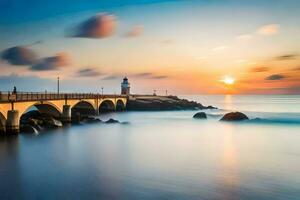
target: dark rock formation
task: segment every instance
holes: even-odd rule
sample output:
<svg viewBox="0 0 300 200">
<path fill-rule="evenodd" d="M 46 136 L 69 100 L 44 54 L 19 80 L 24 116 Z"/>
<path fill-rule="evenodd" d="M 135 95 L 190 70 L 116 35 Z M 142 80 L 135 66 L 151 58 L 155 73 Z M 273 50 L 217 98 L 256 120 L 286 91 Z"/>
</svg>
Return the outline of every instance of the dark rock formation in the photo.
<svg viewBox="0 0 300 200">
<path fill-rule="evenodd" d="M 168 97 L 162 96 L 133 96 L 131 97 L 130 97 L 127 103 L 126 109 L 128 110 L 135 111 L 158 111 L 179 110 L 189 110 L 210 109 L 215 109 L 214 107 L 210 106 L 206 107 L 201 104 L 194 101 L 190 101 L 185 99 L 180 99 L 176 96 L 166 96 Z"/>
<path fill-rule="evenodd" d="M 109 124 L 114 123 L 121 123 L 119 121 L 111 118 L 104 123 L 111 123 Z"/>
<path fill-rule="evenodd" d="M 20 126 L 20 131 L 23 133 L 33 133 L 37 134 L 39 132 L 34 126 L 27 124 Z"/>
<path fill-rule="evenodd" d="M 46 127 L 51 128 L 58 128 L 63 126 L 62 122 L 58 120 L 51 117 L 50 118 L 46 118 L 45 123 Z"/>
<path fill-rule="evenodd" d="M 207 116 L 205 112 L 200 112 L 196 113 L 193 117 L 193 118 L 198 119 L 207 119 Z"/>
<path fill-rule="evenodd" d="M 87 116 L 82 118 L 82 122 L 87 123 L 97 123 L 102 122 L 100 119 L 92 116 Z"/>
<path fill-rule="evenodd" d="M 62 122 L 57 119 L 56 119 L 50 115 L 43 113 L 38 112 L 40 111 L 34 110 L 26 113 L 22 116 L 20 121 L 21 123 L 21 127 L 23 127 L 24 132 L 32 132 L 33 129 L 37 131 L 40 131 L 44 129 L 49 129 L 58 128 L 63 126 Z M 23 132 L 22 130 L 21 128 L 21 132 Z"/>
<path fill-rule="evenodd" d="M 244 113 L 238 112 L 230 112 L 232 113 L 228 113 L 224 115 L 220 121 L 240 121 L 249 120 L 249 119 Z"/>
</svg>

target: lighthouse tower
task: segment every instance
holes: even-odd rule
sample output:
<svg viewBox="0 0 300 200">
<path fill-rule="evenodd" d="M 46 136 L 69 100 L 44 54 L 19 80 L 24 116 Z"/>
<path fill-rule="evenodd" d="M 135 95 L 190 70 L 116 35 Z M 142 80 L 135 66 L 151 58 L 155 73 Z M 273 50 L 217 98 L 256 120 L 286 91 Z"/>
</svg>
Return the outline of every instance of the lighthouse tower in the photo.
<svg viewBox="0 0 300 200">
<path fill-rule="evenodd" d="M 124 95 L 129 95 L 130 93 L 130 82 L 129 84 L 128 79 L 126 76 L 123 80 L 123 82 L 121 84 L 121 94 Z"/>
</svg>

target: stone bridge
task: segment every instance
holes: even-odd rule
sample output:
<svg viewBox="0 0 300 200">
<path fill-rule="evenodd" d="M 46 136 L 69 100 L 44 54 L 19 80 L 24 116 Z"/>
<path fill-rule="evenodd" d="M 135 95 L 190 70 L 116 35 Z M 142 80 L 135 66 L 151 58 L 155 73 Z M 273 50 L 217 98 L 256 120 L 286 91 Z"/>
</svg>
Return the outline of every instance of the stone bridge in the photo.
<svg viewBox="0 0 300 200">
<path fill-rule="evenodd" d="M 0 92 L 0 132 L 11 134 L 19 132 L 20 120 L 22 115 L 35 108 L 39 110 L 42 113 L 50 114 L 54 117 L 58 118 L 64 123 L 71 122 L 72 117 L 76 117 L 76 115 L 98 115 L 102 112 L 113 111 L 118 111 L 125 110 L 127 102 L 127 95 L 107 95 L 80 93 L 42 93 L 20 92 L 15 94 Z"/>
</svg>

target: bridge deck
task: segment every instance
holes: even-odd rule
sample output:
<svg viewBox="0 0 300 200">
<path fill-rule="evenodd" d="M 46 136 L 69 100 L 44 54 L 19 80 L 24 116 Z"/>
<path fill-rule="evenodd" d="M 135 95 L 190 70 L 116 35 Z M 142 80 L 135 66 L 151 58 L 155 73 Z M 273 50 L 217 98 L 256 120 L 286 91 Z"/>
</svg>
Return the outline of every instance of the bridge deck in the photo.
<svg viewBox="0 0 300 200">
<path fill-rule="evenodd" d="M 113 98 L 125 98 L 128 96 L 124 95 L 103 94 L 91 93 L 63 93 L 35 92 L 18 92 L 14 94 L 10 92 L 1 92 L 0 90 L 0 103 L 15 102 L 38 101 L 53 100 L 75 99 L 92 99 Z"/>
</svg>

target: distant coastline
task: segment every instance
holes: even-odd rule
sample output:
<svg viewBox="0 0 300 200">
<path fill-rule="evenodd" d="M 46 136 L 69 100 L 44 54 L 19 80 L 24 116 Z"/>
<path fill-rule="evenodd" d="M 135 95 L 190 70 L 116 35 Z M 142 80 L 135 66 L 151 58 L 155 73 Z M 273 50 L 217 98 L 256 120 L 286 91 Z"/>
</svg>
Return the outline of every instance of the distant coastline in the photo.
<svg viewBox="0 0 300 200">
<path fill-rule="evenodd" d="M 127 106 L 126 105 L 127 110 L 132 111 L 160 111 L 181 110 L 195 110 L 212 109 L 216 109 L 216 107 L 210 106 L 212 105 L 206 106 L 202 105 L 202 104 L 195 101 L 192 101 L 185 99 L 178 98 L 177 96 L 167 96 L 145 95 L 130 95 L 128 99 Z"/>
</svg>

